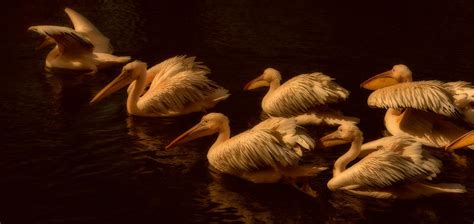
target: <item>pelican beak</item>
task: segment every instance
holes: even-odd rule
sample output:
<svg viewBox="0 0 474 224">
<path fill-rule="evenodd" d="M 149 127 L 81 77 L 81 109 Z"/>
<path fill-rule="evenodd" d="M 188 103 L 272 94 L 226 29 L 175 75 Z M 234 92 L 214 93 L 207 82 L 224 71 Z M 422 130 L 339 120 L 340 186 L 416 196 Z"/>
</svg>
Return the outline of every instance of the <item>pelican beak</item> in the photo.
<svg viewBox="0 0 474 224">
<path fill-rule="evenodd" d="M 36 50 L 39 50 L 51 45 L 55 44 L 57 42 L 53 41 L 55 40 L 49 37 L 45 37 L 44 41 L 37 47 L 36 46 Z"/>
<path fill-rule="evenodd" d="M 350 143 L 351 141 L 341 138 L 340 133 L 337 131 L 334 132 L 329 134 L 323 137 L 319 140 L 323 148 L 327 148 L 338 145 Z"/>
<path fill-rule="evenodd" d="M 265 80 L 263 75 L 260 76 L 254 79 L 249 82 L 244 86 L 244 90 L 251 90 L 262 87 L 267 87 L 271 84 Z"/>
<path fill-rule="evenodd" d="M 165 147 L 165 150 L 169 150 L 173 147 L 179 144 L 185 143 L 198 138 L 212 134 L 211 130 L 208 126 L 201 122 L 200 122 L 175 139 Z"/>
<path fill-rule="evenodd" d="M 446 150 L 451 151 L 468 146 L 474 144 L 474 130 L 471 131 L 463 135 L 449 144 L 449 145 L 445 147 Z"/>
<path fill-rule="evenodd" d="M 129 72 L 130 71 L 122 71 L 122 73 L 113 80 L 98 93 L 90 102 L 91 105 L 96 103 L 111 94 L 119 90 L 133 81 Z"/>
<path fill-rule="evenodd" d="M 393 72 L 390 70 L 379 74 L 372 77 L 360 84 L 360 87 L 363 88 L 370 90 L 375 90 L 389 86 L 394 85 L 400 83 L 394 78 L 393 77 Z"/>
</svg>

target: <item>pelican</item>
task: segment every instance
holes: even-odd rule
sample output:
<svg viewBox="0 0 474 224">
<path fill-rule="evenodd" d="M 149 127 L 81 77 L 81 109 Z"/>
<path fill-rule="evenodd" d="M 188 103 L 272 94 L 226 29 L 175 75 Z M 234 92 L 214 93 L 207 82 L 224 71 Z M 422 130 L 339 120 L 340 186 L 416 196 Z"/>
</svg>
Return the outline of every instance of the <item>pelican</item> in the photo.
<svg viewBox="0 0 474 224">
<path fill-rule="evenodd" d="M 346 117 L 339 112 L 335 112 L 327 108 L 327 104 L 343 101 L 349 96 L 349 91 L 335 83 L 332 78 L 319 72 L 315 73 L 298 75 L 287 81 L 281 85 L 280 84 L 282 78 L 280 72 L 272 68 L 268 68 L 264 70 L 263 74 L 246 84 L 243 90 L 250 90 L 262 87 L 270 87 L 267 93 L 264 97 L 261 104 L 264 112 L 273 117 L 291 117 L 306 114 L 310 115 L 303 118 L 299 118 L 306 121 L 297 124 L 309 123 L 317 117 L 324 119 L 328 115 L 344 120 L 358 122 L 358 118 Z M 310 114 L 316 114 L 315 116 Z"/>
<path fill-rule="evenodd" d="M 313 139 L 300 127 L 296 123 L 294 119 L 290 118 L 270 118 L 263 121 L 251 129 L 234 136 L 230 137 L 229 119 L 224 115 L 220 113 L 211 113 L 202 117 L 201 121 L 196 125 L 172 141 L 165 149 L 169 149 L 178 144 L 183 143 L 201 137 L 218 133 L 217 139 L 208 151 L 207 156 L 210 165 L 219 172 L 232 175 L 254 183 L 275 183 L 281 181 L 288 181 L 296 188 L 310 195 L 315 196 L 315 193 L 306 182 L 302 187 L 298 187 L 296 183 L 297 178 L 311 177 L 326 169 L 325 167 L 313 167 L 299 166 L 298 163 L 303 154 L 302 150 L 310 150 L 314 148 L 315 144 Z"/>
<path fill-rule="evenodd" d="M 65 8 L 65 11 L 74 25 L 74 30 L 68 27 L 44 25 L 36 26 L 32 26 L 27 29 L 33 31 L 45 36 L 45 41 L 37 48 L 41 48 L 51 44 L 55 44 L 55 46 L 47 55 L 44 67 L 48 70 L 60 69 L 86 71 L 90 73 L 95 73 L 100 68 L 116 64 L 125 63 L 129 61 L 131 57 L 125 56 L 118 56 L 112 55 L 113 49 L 108 38 L 103 35 L 88 19 L 70 8 Z"/>
<path fill-rule="evenodd" d="M 412 81 L 412 74 L 406 65 L 395 65 L 392 70 L 377 75 L 363 82 L 361 87 L 371 90 L 376 90 L 368 97 L 368 105 L 372 107 L 387 108 L 384 120 L 387 130 L 393 135 L 411 136 L 425 145 L 438 148 L 444 148 L 459 137 L 468 132 L 467 129 L 453 122 L 449 117 L 453 118 L 458 116 L 460 112 L 466 110 L 459 107 L 460 103 L 456 101 L 456 98 L 462 98 L 463 95 L 470 95 L 469 91 L 474 91 L 474 89 L 469 90 L 469 86 L 466 82 L 443 83 L 439 81 Z M 456 86 L 463 86 L 457 91 L 464 93 L 455 94 Z M 469 111 L 463 115 L 468 122 L 469 120 Z"/>
<path fill-rule="evenodd" d="M 436 80 L 426 81 L 413 81 L 411 70 L 405 64 L 394 65 L 392 69 L 377 75 L 363 82 L 361 87 L 371 90 L 381 90 L 376 94 L 382 95 L 387 94 L 385 99 L 375 96 L 369 102 L 375 106 L 382 105 L 385 107 L 398 108 L 409 107 L 425 111 L 429 111 L 450 117 L 455 117 L 458 113 L 462 114 L 465 121 L 470 125 L 474 125 L 474 87 L 469 82 L 461 81 L 444 83 Z M 383 101 L 388 101 L 386 106 Z"/>
<path fill-rule="evenodd" d="M 123 68 L 121 73 L 105 87 L 89 102 L 93 104 L 101 100 L 107 96 L 131 83 L 127 101 L 127 110 L 130 115 L 152 117 L 164 117 L 177 116 L 199 111 L 204 111 L 214 106 L 219 102 L 229 97 L 228 91 L 207 78 L 208 70 L 197 67 L 190 69 L 186 69 L 187 64 L 180 63 L 189 60 L 184 57 L 180 60 L 170 59 L 164 62 L 163 66 L 158 69 L 155 67 L 147 71 L 147 64 L 137 60 L 127 64 Z M 147 78 L 153 78 L 150 87 L 146 92 Z"/>
<path fill-rule="evenodd" d="M 390 198 L 409 199 L 441 193 L 463 193 L 467 191 L 464 186 L 460 184 L 448 183 L 433 183 L 427 182 L 439 174 L 442 162 L 423 151 L 420 144 L 407 143 L 397 144 L 374 151 L 355 164 L 348 168 L 346 166 L 360 154 L 363 138 L 363 134 L 353 123 L 347 123 L 341 125 L 336 131 L 321 138 L 321 142 L 335 141 L 341 143 L 352 143 L 350 149 L 343 155 L 336 160 L 333 171 L 333 178 L 327 183 L 327 187 L 332 191 L 343 190 L 353 194 L 377 198 Z"/>
</svg>

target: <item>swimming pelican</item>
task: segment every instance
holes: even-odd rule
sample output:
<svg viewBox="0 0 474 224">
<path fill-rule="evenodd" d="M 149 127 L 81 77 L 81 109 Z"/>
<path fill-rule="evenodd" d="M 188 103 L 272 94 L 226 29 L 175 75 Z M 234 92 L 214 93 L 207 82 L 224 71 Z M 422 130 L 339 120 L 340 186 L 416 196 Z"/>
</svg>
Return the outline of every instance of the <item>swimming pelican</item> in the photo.
<svg viewBox="0 0 474 224">
<path fill-rule="evenodd" d="M 371 90 L 376 90 L 369 100 L 369 105 L 378 107 L 393 108 L 406 108 L 408 107 L 425 111 L 429 111 L 450 117 L 455 117 L 458 113 L 462 113 L 464 119 L 469 125 L 474 125 L 474 87 L 468 82 L 461 81 L 444 83 L 436 80 L 428 81 L 413 81 L 411 70 L 406 65 L 400 64 L 393 66 L 392 70 L 381 73 L 363 82 L 361 87 Z"/>
<path fill-rule="evenodd" d="M 128 62 L 131 58 L 127 56 L 118 56 L 112 55 L 113 49 L 108 38 L 103 35 L 90 21 L 80 14 L 69 8 L 65 8 L 65 11 L 71 20 L 74 26 L 74 30 L 68 27 L 42 25 L 29 27 L 28 30 L 33 31 L 45 36 L 45 41 L 37 48 L 41 48 L 50 44 L 57 44 L 47 55 L 45 64 L 45 68 L 49 70 L 62 69 L 85 71 L 90 73 L 94 73 L 100 68 L 106 67 L 111 65 Z"/>
<path fill-rule="evenodd" d="M 368 105 L 372 107 L 387 108 L 384 120 L 387 130 L 393 135 L 409 136 L 414 138 L 425 145 L 440 148 L 444 148 L 469 130 L 453 122 L 449 117 L 456 117 L 459 113 L 460 109 L 457 105 L 455 99 L 464 94 L 453 94 L 453 90 L 454 86 L 459 86 L 461 82 L 451 83 L 443 83 L 439 81 L 422 81 L 412 82 L 412 78 L 411 71 L 404 65 L 395 65 L 392 70 L 375 76 L 362 83 L 361 86 L 366 89 L 375 90 L 368 98 Z M 468 121 L 469 116 L 465 116 Z M 469 147 L 474 149 L 474 145 Z M 465 90 L 466 94 L 470 91 Z M 467 88 L 466 85 L 461 85 Z"/>
<path fill-rule="evenodd" d="M 408 199 L 423 196 L 427 196 L 440 193 L 463 193 L 467 191 L 463 185 L 450 183 L 431 183 L 426 181 L 435 177 L 440 171 L 442 164 L 439 160 L 431 156 L 421 148 L 421 144 L 394 144 L 389 147 L 380 149 L 371 153 L 357 163 L 346 169 L 347 165 L 359 155 L 363 139 L 363 134 L 354 124 L 348 123 L 342 125 L 334 132 L 321 138 L 320 142 L 335 141 L 342 143 L 347 143 L 352 142 L 350 149 L 343 155 L 336 160 L 333 171 L 333 178 L 326 184 L 331 191 L 344 190 L 354 194 L 378 198 L 393 198 Z"/>
<path fill-rule="evenodd" d="M 299 166 L 298 163 L 303 154 L 302 150 L 311 150 L 314 146 L 314 140 L 300 127 L 296 123 L 294 119 L 290 118 L 270 118 L 263 121 L 251 129 L 234 136 L 230 137 L 229 119 L 224 115 L 219 113 L 211 113 L 204 116 L 200 122 L 196 125 L 171 142 L 165 149 L 169 149 L 178 144 L 192 140 L 201 137 L 218 133 L 217 139 L 208 151 L 207 156 L 210 165 L 214 168 L 222 173 L 233 175 L 254 183 L 275 183 L 283 180 L 288 181 L 296 188 L 310 195 L 315 196 L 315 193 L 306 182 L 303 187 L 296 186 L 296 178 L 311 177 L 326 169 L 325 167 L 311 167 Z"/>
<path fill-rule="evenodd" d="M 137 60 L 124 66 L 121 73 L 95 96 L 90 103 L 93 104 L 99 101 L 105 97 L 133 82 L 135 82 L 129 90 L 127 102 L 127 110 L 129 114 L 137 116 L 157 117 L 164 116 L 177 116 L 199 111 L 203 111 L 214 106 L 219 102 L 229 97 L 228 91 L 207 78 L 208 70 L 202 69 L 186 69 L 180 60 L 173 60 L 177 63 L 169 63 L 159 70 L 158 74 L 150 74 L 156 72 L 155 68 L 147 71 L 147 64 Z M 154 77 L 149 90 L 145 91 L 147 77 Z"/>
<path fill-rule="evenodd" d="M 336 112 L 328 108 L 326 104 L 339 102 L 345 100 L 349 95 L 349 91 L 335 83 L 332 78 L 321 73 L 302 74 L 294 77 L 281 85 L 280 84 L 282 78 L 280 72 L 272 68 L 268 68 L 264 70 L 263 74 L 246 84 L 243 90 L 250 90 L 269 86 L 269 90 L 263 99 L 261 104 L 264 112 L 273 117 L 291 117 L 299 115 L 316 113 L 317 117 L 323 118 L 328 115 L 344 120 L 358 122 L 358 118 L 347 117 L 343 116 L 340 112 Z"/>
</svg>

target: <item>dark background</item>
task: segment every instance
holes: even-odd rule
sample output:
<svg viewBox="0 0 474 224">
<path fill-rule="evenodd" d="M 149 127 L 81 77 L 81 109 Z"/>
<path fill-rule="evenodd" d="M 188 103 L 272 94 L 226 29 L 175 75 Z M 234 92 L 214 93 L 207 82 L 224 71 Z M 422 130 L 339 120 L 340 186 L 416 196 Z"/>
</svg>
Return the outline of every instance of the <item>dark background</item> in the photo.
<svg viewBox="0 0 474 224">
<path fill-rule="evenodd" d="M 212 110 L 229 115 L 233 134 L 240 132 L 259 122 L 260 103 L 265 91 L 242 92 L 243 85 L 271 66 L 281 71 L 284 80 L 301 73 L 320 71 L 334 77 L 337 82 L 351 91 L 350 100 L 338 106 L 346 114 L 362 118 L 360 126 L 368 141 L 382 136 L 384 110 L 370 109 L 365 103 L 370 92 L 359 88 L 360 83 L 373 75 L 391 68 L 393 64 L 404 63 L 410 67 L 416 80 L 436 79 L 446 81 L 464 80 L 472 82 L 474 61 L 474 2 L 468 0 L 440 1 L 254 1 L 250 0 L 236 1 L 217 0 L 199 1 L 111 1 L 37 1 L 15 1 L 2 12 L 4 30 L 2 47 L 5 52 L 0 80 L 3 85 L 0 89 L 0 121 L 3 125 L 0 147 L 0 223 L 120 223 L 219 222 L 332 223 L 470 223 L 474 220 L 472 151 L 463 151 L 454 155 L 433 148 L 432 153 L 443 160 L 445 167 L 436 182 L 458 182 L 467 186 L 468 193 L 461 195 L 442 195 L 410 201 L 389 201 L 368 199 L 330 192 L 324 187 L 332 174 L 328 171 L 312 179 L 310 184 L 320 192 L 318 199 L 312 199 L 285 185 L 255 185 L 233 178 L 216 176 L 207 169 L 206 152 L 214 138 L 209 137 L 166 152 L 161 150 L 168 142 L 198 121 L 203 114 L 199 113 L 177 118 L 131 118 L 126 115 L 125 104 L 126 92 L 122 91 L 91 107 L 87 102 L 119 72 L 120 66 L 104 70 L 94 75 L 62 74 L 48 74 L 43 71 L 44 60 L 48 50 L 34 51 L 41 38 L 25 31 L 32 25 L 71 25 L 63 8 L 70 7 L 87 17 L 112 41 L 116 55 L 128 55 L 152 65 L 169 57 L 182 54 L 194 55 L 212 69 L 211 78 L 230 90 L 232 96 Z M 303 162 L 330 166 L 349 146 L 342 146 L 332 150 L 318 150 Z M 309 128 L 315 139 L 329 132 L 332 128 Z"/>
</svg>

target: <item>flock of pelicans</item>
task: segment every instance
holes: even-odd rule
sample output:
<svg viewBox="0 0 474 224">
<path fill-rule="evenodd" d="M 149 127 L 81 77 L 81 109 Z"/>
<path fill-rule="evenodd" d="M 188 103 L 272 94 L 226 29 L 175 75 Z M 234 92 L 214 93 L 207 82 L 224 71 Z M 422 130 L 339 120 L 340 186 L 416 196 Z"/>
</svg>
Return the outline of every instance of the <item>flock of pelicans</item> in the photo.
<svg viewBox="0 0 474 224">
<path fill-rule="evenodd" d="M 166 148 L 168 150 L 179 144 L 208 135 L 218 134 L 217 139 L 206 155 L 211 166 L 222 173 L 230 174 L 255 183 L 268 183 L 285 182 L 312 196 L 316 195 L 309 185 L 307 179 L 328 168 L 315 166 L 299 165 L 299 161 L 305 152 L 317 147 L 329 147 L 342 144 L 351 143 L 349 150 L 334 162 L 333 177 L 326 185 L 331 191 L 342 190 L 355 194 L 379 198 L 413 198 L 440 193 L 462 193 L 466 191 L 464 185 L 453 183 L 434 183 L 430 181 L 440 172 L 442 162 L 428 153 L 422 146 L 438 148 L 451 152 L 456 149 L 466 147 L 474 148 L 474 131 L 469 131 L 474 125 L 474 87 L 468 82 L 414 81 L 410 69 L 404 65 L 395 65 L 391 70 L 372 77 L 361 84 L 364 89 L 374 90 L 368 99 L 369 106 L 387 109 L 385 116 L 385 126 L 390 135 L 364 144 L 362 131 L 357 127 L 358 119 L 344 115 L 340 112 L 330 108 L 330 104 L 346 100 L 350 92 L 334 82 L 332 78 L 321 73 L 315 73 L 298 75 L 283 83 L 281 73 L 272 68 L 265 69 L 263 74 L 248 83 L 243 89 L 250 90 L 268 86 L 268 91 L 261 102 L 262 110 L 270 117 L 248 130 L 231 137 L 228 117 L 220 113 L 210 113 L 202 117 L 200 122 L 171 142 Z M 193 57 L 178 56 L 166 60 L 150 68 L 143 62 L 136 60 L 123 66 L 122 72 L 91 100 L 91 104 L 98 102 L 114 92 L 128 85 L 127 111 L 130 115 L 151 117 L 176 116 L 207 110 L 230 96 L 228 91 L 207 77 L 209 69 Z M 55 26 L 33 26 L 28 29 L 46 36 L 40 47 L 55 45 L 46 57 L 45 69 L 67 69 L 93 73 L 102 67 L 130 62 L 130 57 L 114 56 L 108 39 L 87 19 L 71 9 L 66 10 L 75 28 Z M 336 131 L 315 141 L 304 129 L 303 125 L 328 125 L 339 126 Z M 358 162 L 348 168 L 349 163 L 358 158 Z"/>
</svg>

